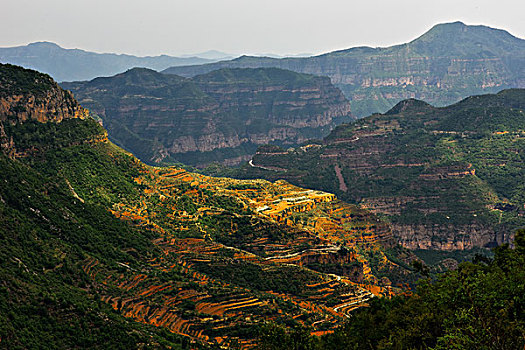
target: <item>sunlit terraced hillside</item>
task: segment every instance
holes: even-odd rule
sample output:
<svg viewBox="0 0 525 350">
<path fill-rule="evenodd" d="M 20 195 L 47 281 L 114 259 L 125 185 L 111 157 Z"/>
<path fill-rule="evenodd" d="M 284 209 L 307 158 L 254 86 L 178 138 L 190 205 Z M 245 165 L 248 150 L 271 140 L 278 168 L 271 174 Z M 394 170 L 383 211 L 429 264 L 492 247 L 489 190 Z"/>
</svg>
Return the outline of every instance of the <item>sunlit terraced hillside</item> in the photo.
<svg viewBox="0 0 525 350">
<path fill-rule="evenodd" d="M 395 240 L 408 249 L 462 251 L 493 247 L 513 241 L 513 231 L 525 225 L 525 166 L 525 89 L 510 89 L 491 95 L 473 96 L 453 105 L 437 108 L 418 100 L 404 100 L 386 114 L 375 114 L 350 124 L 339 126 L 316 147 L 288 149 L 274 146 L 261 146 L 249 163 L 232 176 L 244 178 L 265 178 L 269 180 L 284 179 L 297 185 L 335 193 L 340 199 L 363 206 L 389 219 Z"/>
<path fill-rule="evenodd" d="M 252 346 L 254 327 L 265 322 L 288 323 L 312 327 L 312 332 L 320 334 L 332 331 L 344 321 L 352 310 L 365 305 L 372 296 L 395 294 L 409 276 L 408 270 L 398 264 L 401 251 L 392 243 L 389 227 L 369 212 L 339 201 L 333 194 L 299 188 L 283 181 L 272 183 L 262 180 L 237 180 L 209 177 L 188 172 L 179 168 L 154 168 L 135 163 L 141 174 L 132 179 L 141 190 L 141 195 L 133 200 L 115 203 L 111 210 L 115 217 L 156 233 L 159 237 L 153 241 L 163 253 L 149 261 L 149 273 L 128 272 L 117 276 L 107 273 L 101 283 L 107 287 L 103 299 L 125 315 L 138 321 L 164 327 L 170 330 L 205 342 L 231 345 L 237 341 L 244 347 Z M 86 267 L 94 264 L 88 259 Z"/>
<path fill-rule="evenodd" d="M 21 119 L 15 114 L 2 116 L 0 126 L 0 257 L 6 264 L 0 267 L 0 334 L 2 345 L 38 347 L 46 338 L 50 348 L 79 348 L 108 341 L 112 347 L 197 348 L 202 346 L 256 348 L 261 327 L 269 322 L 289 327 L 306 326 L 315 335 L 331 333 L 347 321 L 352 311 L 367 305 L 371 297 L 392 295 L 402 290 L 413 275 L 407 267 L 413 256 L 392 243 L 390 227 L 368 211 L 342 202 L 331 194 L 299 188 L 283 181 L 241 180 L 208 177 L 176 168 L 156 168 L 148 166 L 109 142 L 102 127 L 92 119 L 75 117 L 72 99 L 65 99 L 64 116 L 42 124 L 37 118 Z M 10 66 L 3 69 L 31 77 L 33 73 Z"/>
</svg>

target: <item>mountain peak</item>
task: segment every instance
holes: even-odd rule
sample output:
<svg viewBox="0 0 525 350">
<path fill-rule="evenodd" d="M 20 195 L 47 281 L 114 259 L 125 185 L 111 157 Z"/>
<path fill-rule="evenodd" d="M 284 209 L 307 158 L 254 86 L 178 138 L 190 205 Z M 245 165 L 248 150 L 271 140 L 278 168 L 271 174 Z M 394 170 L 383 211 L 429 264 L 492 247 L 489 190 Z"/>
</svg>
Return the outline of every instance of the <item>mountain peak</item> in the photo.
<svg viewBox="0 0 525 350">
<path fill-rule="evenodd" d="M 62 49 L 62 47 L 55 43 L 47 41 L 41 41 L 37 42 L 34 42 L 27 45 L 29 47 L 43 48 L 58 49 Z"/>
<path fill-rule="evenodd" d="M 482 25 L 467 25 L 462 22 L 457 22 L 437 24 L 424 34 L 407 44 L 403 46 L 407 49 L 418 54 L 426 56 L 431 56 L 436 55 L 454 57 L 485 58 L 500 56 L 504 52 L 508 54 L 525 49 L 525 40 L 515 37 L 505 30 L 497 29 Z"/>
<path fill-rule="evenodd" d="M 176 75 L 168 75 L 162 74 L 152 69 L 143 67 L 135 67 L 113 76 L 105 77 L 98 77 L 90 81 L 95 85 L 104 85 L 108 84 L 114 88 L 117 86 L 123 88 L 136 85 L 143 86 L 147 86 L 150 88 L 164 86 L 171 83 L 176 84 L 186 79 Z M 66 83 L 61 84 L 67 88 L 73 89 L 73 85 L 71 86 Z M 75 82 L 71 83 L 75 85 Z"/>
<path fill-rule="evenodd" d="M 124 72 L 119 74 L 128 74 L 126 75 L 135 74 L 151 74 L 155 75 L 156 74 L 161 74 L 156 71 L 152 69 L 144 67 L 133 67 Z"/>
<path fill-rule="evenodd" d="M 466 29 L 464 28 L 469 26 L 460 21 L 454 21 L 456 22 L 439 23 L 433 26 L 429 31 L 429 32 L 433 31 L 454 30 L 461 30 Z"/>
<path fill-rule="evenodd" d="M 505 30 L 494 28 L 484 25 L 468 25 L 460 21 L 436 24 L 432 28 L 422 35 L 411 42 L 412 43 L 423 40 L 431 39 L 437 37 L 452 35 L 467 36 L 473 37 L 484 36 L 488 39 L 505 38 L 511 38 L 518 41 L 525 41 L 514 36 Z M 449 40 L 457 39 L 457 37 L 448 37 Z"/>
<path fill-rule="evenodd" d="M 427 111 L 430 109 L 434 108 L 433 106 L 424 101 L 412 98 L 410 99 L 402 100 L 384 114 L 389 115 L 398 114 L 407 110 L 412 111 Z"/>
</svg>

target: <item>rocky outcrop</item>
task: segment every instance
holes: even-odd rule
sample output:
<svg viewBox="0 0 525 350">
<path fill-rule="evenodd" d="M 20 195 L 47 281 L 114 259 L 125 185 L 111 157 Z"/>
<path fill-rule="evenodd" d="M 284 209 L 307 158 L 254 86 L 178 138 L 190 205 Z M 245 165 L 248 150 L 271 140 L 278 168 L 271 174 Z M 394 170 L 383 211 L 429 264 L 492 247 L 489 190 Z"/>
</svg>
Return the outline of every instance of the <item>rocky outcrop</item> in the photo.
<svg viewBox="0 0 525 350">
<path fill-rule="evenodd" d="M 78 104 L 72 103 L 73 99 L 70 93 L 57 87 L 57 89 L 49 90 L 43 97 L 39 98 L 34 95 L 22 95 L 0 98 L 0 118 L 5 121 L 8 120 L 12 123 L 15 119 L 18 122 L 24 122 L 28 120 L 35 120 L 39 122 L 60 122 L 65 119 L 74 118 L 84 118 L 88 115 L 88 111 L 83 108 Z"/>
<path fill-rule="evenodd" d="M 158 73 L 145 69 L 135 69 L 110 78 L 102 78 L 87 82 L 63 84 L 65 88 L 71 89 L 82 104 L 101 117 L 113 140 L 149 163 L 176 161 L 203 167 L 213 161 L 233 165 L 247 159 L 255 150 L 257 146 L 273 142 L 283 145 L 297 145 L 308 139 L 325 137 L 336 125 L 353 119 L 350 113 L 350 105 L 341 92 L 331 84 L 329 79 L 272 68 L 268 69 L 225 69 L 188 79 Z"/>
<path fill-rule="evenodd" d="M 10 158 L 14 158 L 15 153 L 16 151 L 14 146 L 14 142 L 12 136 L 10 137 L 6 134 L 3 123 L 0 120 L 0 151 L 6 155 Z"/>
<path fill-rule="evenodd" d="M 392 224 L 392 232 L 397 241 L 405 247 L 413 249 L 448 250 L 466 250 L 481 247 L 491 248 L 511 241 L 511 235 L 510 231 L 504 231 L 496 232 L 491 225 L 482 225 L 478 223 L 474 223 L 467 225 L 440 225 L 436 224 L 430 225 L 408 225 Z"/>
<path fill-rule="evenodd" d="M 29 120 L 34 120 L 40 122 L 60 122 L 65 119 L 74 118 L 83 118 L 87 116 L 88 112 L 75 101 L 71 93 L 62 89 L 47 75 L 15 66 L 0 64 L 0 121 L 12 123 L 22 123 Z M 12 82 L 18 79 L 25 83 L 16 85 Z"/>
</svg>

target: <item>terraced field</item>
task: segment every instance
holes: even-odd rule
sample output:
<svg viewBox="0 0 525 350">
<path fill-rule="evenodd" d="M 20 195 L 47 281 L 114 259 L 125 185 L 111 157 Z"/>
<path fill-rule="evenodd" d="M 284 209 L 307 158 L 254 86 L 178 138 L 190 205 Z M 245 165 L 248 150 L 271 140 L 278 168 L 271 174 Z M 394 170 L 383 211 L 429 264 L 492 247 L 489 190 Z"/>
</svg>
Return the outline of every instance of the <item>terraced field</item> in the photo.
<svg viewBox="0 0 525 350">
<path fill-rule="evenodd" d="M 402 285 L 393 286 L 396 278 L 408 276 L 409 271 L 391 261 L 385 250 L 394 247 L 389 226 L 368 212 L 340 201 L 332 194 L 299 188 L 283 181 L 272 183 L 262 180 L 236 180 L 203 176 L 177 168 L 153 168 L 137 163 L 140 173 L 133 181 L 142 189 L 140 198 L 114 204 L 111 211 L 116 217 L 159 235 L 154 241 L 161 254 L 150 259 L 146 270 L 136 271 L 122 262 L 120 274 L 106 268 L 93 259 L 85 260 L 84 270 L 101 288 L 104 301 L 127 317 L 190 337 L 200 342 L 224 346 L 253 347 L 257 327 L 267 322 L 311 327 L 312 334 L 320 335 L 332 332 L 347 319 L 353 310 L 366 305 L 369 298 L 380 295 L 394 295 Z"/>
</svg>

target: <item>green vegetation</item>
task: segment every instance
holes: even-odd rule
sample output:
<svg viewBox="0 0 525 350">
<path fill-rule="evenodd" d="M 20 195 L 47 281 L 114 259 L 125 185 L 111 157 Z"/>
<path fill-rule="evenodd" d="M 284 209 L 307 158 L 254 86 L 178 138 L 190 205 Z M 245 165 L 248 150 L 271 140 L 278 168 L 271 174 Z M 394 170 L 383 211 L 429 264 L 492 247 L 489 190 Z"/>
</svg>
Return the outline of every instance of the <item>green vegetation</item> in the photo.
<svg viewBox="0 0 525 350">
<path fill-rule="evenodd" d="M 8 64 L 2 64 L 0 67 L 0 86 L 2 87 L 0 90 L 0 98 L 4 98 L 8 96 L 17 96 L 31 92 L 33 94 L 38 98 L 42 96 L 47 91 L 56 84 L 48 75 L 29 69 L 21 69 L 20 67 Z"/>
<path fill-rule="evenodd" d="M 461 264 L 457 270 L 445 273 L 436 282 L 422 281 L 413 295 L 395 297 L 391 299 L 373 298 L 369 307 L 354 312 L 348 324 L 334 333 L 320 338 L 312 337 L 303 329 L 288 330 L 278 326 L 267 325 L 260 335 L 262 349 L 283 349 L 282 344 L 291 349 L 472 349 L 521 349 L 525 344 L 525 260 L 525 229 L 516 234 L 516 249 L 511 249 L 506 245 L 496 248 L 494 258 L 485 262 Z"/>
<path fill-rule="evenodd" d="M 402 101 L 386 114 L 377 114 L 338 127 L 326 138 L 323 146 L 306 150 L 296 149 L 289 151 L 274 146 L 262 148 L 253 159 L 253 164 L 275 170 L 267 170 L 246 165 L 233 176 L 245 178 L 285 179 L 297 185 L 336 193 L 339 198 L 372 207 L 383 213 L 401 232 L 408 229 L 428 231 L 431 238 L 430 246 L 437 248 L 448 245 L 448 249 L 464 249 L 459 242 L 472 239 L 469 235 L 485 236 L 478 245 L 492 246 L 508 239 L 510 231 L 525 225 L 524 213 L 525 145 L 525 90 L 511 89 L 492 95 L 473 96 L 448 107 L 436 108 L 421 101 L 413 100 Z M 346 188 L 342 188 L 336 170 L 338 166 Z M 494 237 L 494 233 L 505 235 L 503 239 Z M 416 248 L 412 242 L 406 241 L 407 245 Z"/>
<path fill-rule="evenodd" d="M 296 266 L 275 266 L 264 268 L 259 265 L 248 263 L 249 262 L 232 264 L 231 262 L 218 260 L 212 265 L 197 266 L 197 268 L 203 271 L 208 275 L 223 280 L 231 281 L 233 284 L 254 290 L 263 291 L 271 291 L 279 293 L 286 293 L 294 295 L 301 295 L 307 293 L 308 289 L 305 284 L 313 282 L 323 282 L 320 275 L 308 270 L 302 269 Z"/>
<path fill-rule="evenodd" d="M 58 124 L 37 124 L 29 122 L 9 129 L 21 150 L 23 145 L 45 148 L 46 152 L 17 162 L 0 154 L 0 260 L 2 264 L 0 271 L 0 346 L 12 349 L 40 348 L 45 349 L 74 348 L 133 348 L 142 343 L 147 348 L 182 347 L 182 338 L 167 336 L 153 328 L 126 320 L 101 301 L 94 284 L 82 270 L 82 263 L 88 257 L 95 257 L 108 266 L 116 268 L 116 263 L 124 261 L 134 267 L 141 264 L 137 256 L 149 257 L 156 249 L 150 242 L 152 236 L 146 231 L 140 231 L 117 219 L 107 211 L 106 203 L 101 196 L 91 194 L 85 189 L 105 186 L 111 196 L 119 196 L 133 192 L 128 181 L 134 169 L 125 164 L 127 155 L 113 154 L 124 163 L 115 162 L 111 155 L 84 145 L 75 145 L 81 138 L 66 138 L 70 131 L 76 137 L 87 137 L 100 134 L 100 126 L 92 121 L 71 120 Z M 73 196 L 70 184 L 74 186 L 77 196 Z M 88 171 L 97 168 L 96 174 Z"/>
</svg>

